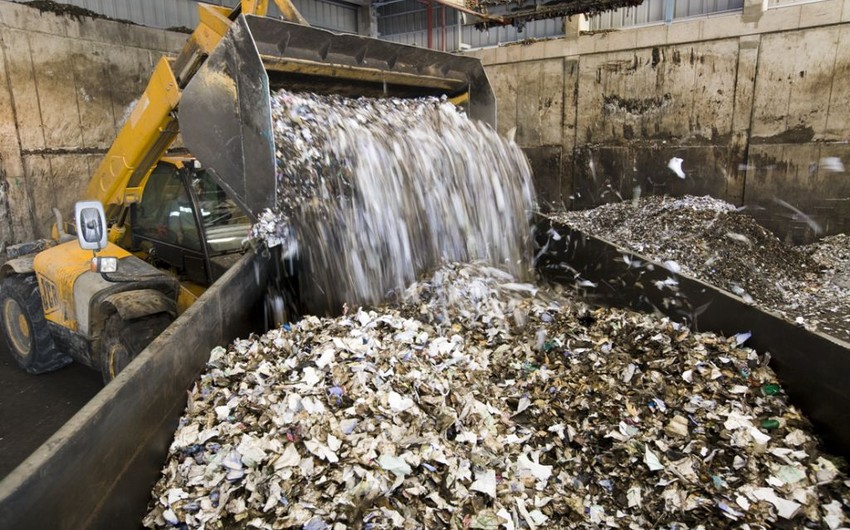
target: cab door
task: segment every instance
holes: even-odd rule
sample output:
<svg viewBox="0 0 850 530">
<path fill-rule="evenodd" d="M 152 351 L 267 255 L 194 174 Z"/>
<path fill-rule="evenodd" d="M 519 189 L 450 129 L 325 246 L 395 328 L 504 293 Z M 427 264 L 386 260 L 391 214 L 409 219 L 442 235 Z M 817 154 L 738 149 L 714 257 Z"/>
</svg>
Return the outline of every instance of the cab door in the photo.
<svg viewBox="0 0 850 530">
<path fill-rule="evenodd" d="M 197 216 L 198 208 L 197 200 L 191 192 L 188 171 L 165 163 L 160 163 L 152 172 L 144 190 L 141 202 L 131 206 L 131 221 L 132 249 L 144 251 L 156 263 L 176 269 L 178 275 L 191 282 L 203 285 L 211 284 L 208 259 L 204 251 L 205 243 L 202 229 Z"/>
</svg>

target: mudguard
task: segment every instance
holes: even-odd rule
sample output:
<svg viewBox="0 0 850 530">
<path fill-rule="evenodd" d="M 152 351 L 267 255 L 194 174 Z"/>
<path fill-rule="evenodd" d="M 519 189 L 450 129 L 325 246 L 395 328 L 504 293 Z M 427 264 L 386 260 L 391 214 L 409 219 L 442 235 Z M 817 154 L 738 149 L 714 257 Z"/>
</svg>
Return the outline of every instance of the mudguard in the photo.
<svg viewBox="0 0 850 530">
<path fill-rule="evenodd" d="M 25 257 L 17 258 L 6 261 L 0 268 L 0 281 L 13 274 L 30 274 L 34 272 L 34 266 L 33 264 L 34 256 L 27 256 Z"/>
<path fill-rule="evenodd" d="M 171 299 L 162 292 L 152 289 L 145 289 L 122 292 L 110 295 L 103 300 L 103 305 L 119 314 L 123 320 L 130 320 L 164 312 L 169 314 L 173 317 L 177 317 L 177 308 L 175 300 Z"/>
</svg>

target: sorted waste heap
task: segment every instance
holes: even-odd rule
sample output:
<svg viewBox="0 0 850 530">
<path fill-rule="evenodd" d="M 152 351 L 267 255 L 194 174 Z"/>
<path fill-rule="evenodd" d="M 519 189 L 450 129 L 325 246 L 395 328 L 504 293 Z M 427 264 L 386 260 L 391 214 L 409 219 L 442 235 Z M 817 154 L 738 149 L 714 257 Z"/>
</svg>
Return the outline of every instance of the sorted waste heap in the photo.
<svg viewBox="0 0 850 530">
<path fill-rule="evenodd" d="M 298 323 L 216 349 L 192 393 L 144 522 L 147 527 L 352 529 L 427 528 L 513 529 L 528 528 L 838 528 L 847 523 L 848 483 L 831 458 L 821 452 L 806 420 L 788 401 L 764 357 L 743 346 L 747 336 L 724 338 L 708 333 L 696 334 L 669 320 L 617 309 L 592 309 L 562 294 L 520 282 L 507 273 L 487 266 L 454 264 L 410 286 L 398 302 L 333 318 L 308 317 Z"/>
<path fill-rule="evenodd" d="M 804 247 L 793 247 L 784 243 L 744 212 L 738 212 L 735 206 L 715 198 L 687 196 L 677 198 L 654 196 L 608 204 L 589 210 L 552 213 L 552 218 L 668 265 L 738 295 L 746 301 L 782 313 L 788 320 L 850 342 L 850 270 L 846 235 L 833 236 Z"/>
<path fill-rule="evenodd" d="M 311 314 L 334 314 L 345 304 L 373 304 L 384 300 L 389 292 L 400 292 L 423 272 L 444 262 L 484 260 L 519 276 L 527 275 L 531 241 L 529 225 L 533 196 L 529 164 L 519 147 L 482 122 L 472 120 L 446 99 L 351 98 L 280 91 L 271 98 L 277 158 L 277 191 L 275 212 L 265 211 L 253 235 L 271 246 L 282 244 L 296 249 L 300 260 L 300 294 Z"/>
</svg>

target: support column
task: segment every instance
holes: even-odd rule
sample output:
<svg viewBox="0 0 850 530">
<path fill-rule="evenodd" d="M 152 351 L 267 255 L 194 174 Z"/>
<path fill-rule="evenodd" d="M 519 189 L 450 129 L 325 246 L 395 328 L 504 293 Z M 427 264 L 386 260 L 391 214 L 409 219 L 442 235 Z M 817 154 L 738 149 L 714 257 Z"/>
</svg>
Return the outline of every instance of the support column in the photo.
<svg viewBox="0 0 850 530">
<path fill-rule="evenodd" d="M 434 49 L 433 44 L 433 0 L 426 0 L 426 17 L 427 19 L 426 24 L 427 46 L 428 49 Z"/>
<path fill-rule="evenodd" d="M 746 23 L 757 23 L 768 8 L 768 0 L 744 0 L 742 20 Z"/>
<path fill-rule="evenodd" d="M 665 23 L 669 24 L 673 21 L 675 9 L 675 0 L 665 0 L 663 8 L 664 19 Z"/>
<path fill-rule="evenodd" d="M 370 3 L 365 5 L 360 6 L 357 13 L 357 32 L 358 34 L 374 38 L 378 38 L 378 29 L 376 8 Z"/>
<path fill-rule="evenodd" d="M 746 179 L 753 174 L 749 168 L 748 154 L 754 99 L 760 40 L 759 34 L 739 37 L 739 48 L 733 111 L 732 134 L 728 159 L 726 196 L 724 198 L 727 202 L 740 206 L 745 205 Z"/>
<path fill-rule="evenodd" d="M 581 32 L 589 30 L 589 22 L 584 14 L 579 14 L 564 19 L 564 38 L 568 40 L 575 40 L 580 36 Z"/>
</svg>

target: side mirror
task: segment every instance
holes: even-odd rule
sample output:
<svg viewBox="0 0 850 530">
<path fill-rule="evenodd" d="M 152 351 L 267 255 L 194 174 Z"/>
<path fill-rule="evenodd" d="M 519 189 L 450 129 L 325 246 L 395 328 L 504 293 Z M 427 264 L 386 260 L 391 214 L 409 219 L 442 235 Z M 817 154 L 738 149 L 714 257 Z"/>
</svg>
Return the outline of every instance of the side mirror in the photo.
<svg viewBox="0 0 850 530">
<path fill-rule="evenodd" d="M 75 216 L 78 240 L 81 248 L 85 250 L 92 250 L 96 251 L 105 248 L 107 244 L 107 228 L 105 214 L 102 204 L 98 201 L 81 201 L 76 203 L 75 208 Z"/>
</svg>

